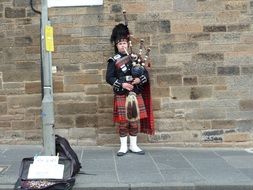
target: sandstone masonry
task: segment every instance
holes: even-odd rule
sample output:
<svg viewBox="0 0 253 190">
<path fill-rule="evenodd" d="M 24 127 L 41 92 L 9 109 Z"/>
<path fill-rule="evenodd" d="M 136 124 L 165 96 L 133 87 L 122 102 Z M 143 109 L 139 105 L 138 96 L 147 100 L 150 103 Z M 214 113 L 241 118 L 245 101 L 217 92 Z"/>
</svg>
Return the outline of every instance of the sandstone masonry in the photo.
<svg viewBox="0 0 253 190">
<path fill-rule="evenodd" d="M 162 0 L 152 1 L 136 0 L 132 1 L 114 0 L 104 0 L 103 6 L 53 8 L 49 8 L 49 17 L 54 28 L 55 50 L 52 55 L 53 59 L 53 65 L 57 67 L 57 72 L 53 74 L 55 121 L 55 132 L 68 138 L 72 144 L 81 145 L 105 145 L 118 143 L 118 136 L 112 121 L 112 102 L 113 98 L 111 88 L 105 81 L 106 61 L 113 53 L 113 48 L 109 41 L 111 30 L 116 23 L 123 22 L 122 10 L 126 9 L 129 22 L 129 28 L 136 38 L 145 40 L 145 45 L 151 47 L 151 74 L 153 100 L 155 113 L 156 135 L 150 136 L 140 134 L 140 142 L 172 146 L 253 146 L 253 130 L 253 4 L 253 0 Z M 38 144 L 42 143 L 41 104 L 40 35 L 40 16 L 32 11 L 28 0 L 0 0 L 0 144 Z M 40 10 L 40 0 L 34 0 L 35 8 Z M 134 42 L 134 46 L 139 47 L 138 42 Z"/>
</svg>

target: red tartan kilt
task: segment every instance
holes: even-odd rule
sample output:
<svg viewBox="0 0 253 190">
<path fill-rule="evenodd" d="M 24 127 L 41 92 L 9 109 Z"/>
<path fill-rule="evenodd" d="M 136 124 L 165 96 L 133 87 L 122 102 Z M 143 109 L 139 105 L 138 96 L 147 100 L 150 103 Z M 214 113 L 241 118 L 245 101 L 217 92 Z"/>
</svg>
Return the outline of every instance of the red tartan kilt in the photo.
<svg viewBox="0 0 253 190">
<path fill-rule="evenodd" d="M 126 95 L 114 95 L 114 116 L 113 118 L 114 122 L 120 123 L 121 122 L 125 122 L 127 121 L 126 116 L 125 103 L 126 105 Z M 142 95 L 138 94 L 140 95 L 136 95 L 137 101 L 138 101 L 139 113 L 140 119 L 147 118 L 147 113 L 144 102 L 142 96 Z"/>
</svg>

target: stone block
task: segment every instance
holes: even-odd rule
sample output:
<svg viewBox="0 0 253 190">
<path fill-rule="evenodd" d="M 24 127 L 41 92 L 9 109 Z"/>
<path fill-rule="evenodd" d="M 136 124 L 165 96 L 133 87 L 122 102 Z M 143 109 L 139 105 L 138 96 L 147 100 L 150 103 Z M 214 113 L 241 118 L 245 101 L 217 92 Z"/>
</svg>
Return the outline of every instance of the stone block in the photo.
<svg viewBox="0 0 253 190">
<path fill-rule="evenodd" d="M 142 34 L 151 33 L 153 33 L 155 31 L 163 33 L 170 33 L 171 29 L 171 25 L 169 20 L 164 20 L 162 21 L 154 21 L 142 22 L 138 22 L 135 27 L 135 31 Z"/>
<path fill-rule="evenodd" d="M 180 21 L 171 21 L 171 33 L 199 33 L 203 31 L 203 27 L 202 23 L 194 20 L 195 21 L 187 20 L 184 20 Z"/>
<path fill-rule="evenodd" d="M 5 133 L 5 139 L 14 139 L 12 140 L 16 139 L 21 140 L 19 139 L 24 139 L 24 137 L 25 131 L 19 130 L 15 131 L 11 130 L 5 130 L 4 135 Z"/>
<path fill-rule="evenodd" d="M 23 47 L 8 47 L 7 49 L 6 47 L 4 51 L 5 55 L 5 59 L 9 61 L 25 60 L 23 59 L 26 57 L 25 52 L 25 48 Z"/>
<path fill-rule="evenodd" d="M 225 9 L 228 10 L 236 10 L 243 11 L 247 11 L 247 6 L 248 8 L 247 2 L 241 1 L 228 1 L 226 2 L 225 3 Z"/>
<path fill-rule="evenodd" d="M 161 72 L 163 71 L 167 73 L 169 72 L 170 73 L 178 73 L 176 74 L 182 73 L 182 67 L 180 65 L 181 62 L 190 62 L 192 59 L 192 54 L 186 53 L 174 53 L 176 54 L 172 54 L 166 55 L 166 61 L 168 66 L 166 68 L 162 69 L 161 68 Z M 179 62 L 178 66 L 175 65 L 178 65 L 175 63 Z M 156 65 L 156 62 L 153 63 Z M 174 64 L 175 66 L 173 66 Z"/>
<path fill-rule="evenodd" d="M 154 87 L 152 91 L 152 95 L 155 97 L 169 97 L 170 95 L 170 88 L 164 88 Z"/>
<path fill-rule="evenodd" d="M 208 76 L 212 75 L 216 75 L 216 63 L 210 62 L 200 62 L 196 63 L 183 63 L 183 71 L 184 75 L 194 75 L 203 76 L 207 75 Z"/>
<path fill-rule="evenodd" d="M 243 142 L 250 141 L 251 139 L 250 134 L 248 133 L 228 133 L 224 134 L 224 142 Z"/>
<path fill-rule="evenodd" d="M 15 46 L 20 47 L 28 46 L 32 44 L 33 42 L 33 38 L 32 40 L 31 36 L 27 36 L 23 37 L 16 37 L 14 38 L 15 42 Z"/>
<path fill-rule="evenodd" d="M 204 26 L 203 29 L 204 32 L 226 32 L 226 26 L 224 25 L 213 25 L 211 26 Z"/>
<path fill-rule="evenodd" d="M 213 62 L 224 61 L 224 54 L 222 53 L 199 53 L 192 56 L 192 61 L 197 62 L 210 62 L 208 61 Z"/>
<path fill-rule="evenodd" d="M 59 93 L 64 92 L 64 86 L 63 81 L 55 81 L 57 80 L 53 81 L 53 89 L 54 93 Z"/>
<path fill-rule="evenodd" d="M 0 102 L 6 102 L 7 100 L 7 96 L 3 95 L 0 95 Z"/>
<path fill-rule="evenodd" d="M 155 121 L 155 125 L 157 126 L 156 130 L 160 132 L 177 131 L 182 131 L 184 130 L 185 122 L 183 120 L 167 119 L 156 119 Z"/>
<path fill-rule="evenodd" d="M 40 80 L 40 72 L 23 71 L 22 72 L 18 71 L 8 71 L 10 72 L 5 72 L 5 74 L 3 76 L 3 81 L 6 82 L 14 82 L 31 81 L 36 81 Z"/>
<path fill-rule="evenodd" d="M 190 77 L 191 76 L 187 77 L 183 77 L 183 85 L 187 85 L 185 86 L 190 85 L 197 85 L 198 83 L 198 78 L 196 76 Z"/>
<path fill-rule="evenodd" d="M 183 99 L 190 100 L 205 99 L 213 97 L 212 96 L 212 87 L 206 86 L 200 86 L 202 87 L 197 86 L 195 87 L 171 87 L 171 93 L 174 98 L 175 96 L 177 100 L 185 100 Z"/>
<path fill-rule="evenodd" d="M 37 142 L 37 144 L 41 144 L 43 141 L 43 136 L 42 138 L 43 133 L 41 131 L 35 130 L 29 131 L 31 130 L 27 130 L 26 132 L 25 130 L 24 136 L 27 142 L 28 140 L 28 142 L 31 141 L 35 143 Z"/>
<path fill-rule="evenodd" d="M 196 0 L 173 0 L 173 9 L 176 11 L 191 12 L 195 12 L 197 9 L 197 4 Z"/>
<path fill-rule="evenodd" d="M 247 44 L 252 44 L 253 42 L 253 35 L 251 34 L 246 33 L 242 33 L 241 38 L 241 42 L 246 44 L 249 43 Z"/>
<path fill-rule="evenodd" d="M 242 66 L 241 69 L 241 74 L 244 75 L 253 75 L 253 66 Z"/>
<path fill-rule="evenodd" d="M 218 13 L 216 17 L 217 21 L 217 22 L 224 23 L 237 23 L 239 20 L 240 15 L 240 11 L 222 11 Z"/>
<path fill-rule="evenodd" d="M 252 133 L 253 129 L 252 131 L 253 120 L 251 119 L 247 119 L 249 120 L 239 120 L 235 122 L 236 124 L 236 128 L 238 132 L 247 132 Z"/>
<path fill-rule="evenodd" d="M 233 109 L 238 110 L 238 108 L 239 100 L 235 99 L 219 99 L 217 100 L 211 99 L 208 101 L 202 101 L 201 103 L 201 107 L 204 108 L 222 108 Z"/>
<path fill-rule="evenodd" d="M 8 18 L 21 18 L 26 17 L 26 12 L 25 8 L 15 8 L 15 9 L 10 7 L 6 7 L 5 10 L 5 17 Z"/>
<path fill-rule="evenodd" d="M 179 131 L 177 132 L 158 132 L 154 135 L 150 137 L 150 141 L 153 142 L 181 142 L 185 140 L 185 134 L 187 134 L 183 131 Z"/>
<path fill-rule="evenodd" d="M 214 89 L 214 91 L 226 91 L 227 89 L 227 87 L 225 86 L 215 86 Z"/>
<path fill-rule="evenodd" d="M 191 34 L 187 34 L 188 40 L 189 41 L 194 41 L 192 42 L 197 41 L 208 41 L 212 38 L 211 37 L 209 33 L 193 33 Z"/>
<path fill-rule="evenodd" d="M 56 129 L 69 128 L 73 128 L 75 125 L 75 121 L 73 116 L 60 116 L 56 115 L 55 118 L 55 127 Z"/>
<path fill-rule="evenodd" d="M 9 121 L 0 121 L 0 128 L 11 128 L 11 122 Z"/>
<path fill-rule="evenodd" d="M 191 121 L 186 121 L 185 128 L 188 130 L 195 130 L 193 131 L 200 130 L 206 130 L 211 129 L 211 122 L 209 121 L 205 121 L 193 120 L 189 120 Z"/>
<path fill-rule="evenodd" d="M 161 110 L 161 99 L 155 98 L 153 98 L 153 110 L 157 111 L 155 110 Z"/>
<path fill-rule="evenodd" d="M 90 37 L 96 37 L 100 35 L 101 35 L 101 27 L 97 26 L 91 26 L 87 27 L 83 27 L 81 31 L 81 36 Z"/>
<path fill-rule="evenodd" d="M 7 99 L 7 104 L 9 109 L 27 108 L 32 107 L 40 107 L 41 105 L 41 95 L 14 95 L 12 96 L 8 96 Z"/>
<path fill-rule="evenodd" d="M 110 126 L 112 127 L 99 127 L 98 129 L 98 133 L 101 134 L 116 134 L 117 133 L 117 129 L 113 126 L 114 127 Z"/>
<path fill-rule="evenodd" d="M 147 4 L 142 2 L 134 1 L 124 4 L 124 9 L 128 11 L 130 13 L 135 13 L 133 14 L 140 13 L 145 13 L 147 10 Z"/>
<path fill-rule="evenodd" d="M 109 110 L 108 110 L 104 113 L 99 114 L 98 117 L 98 125 L 99 129 L 101 127 L 110 127 L 114 126 L 113 117 L 113 113 L 112 108 Z"/>
<path fill-rule="evenodd" d="M 252 53 L 247 51 L 242 51 L 244 52 L 226 52 L 225 55 L 225 64 L 230 65 L 234 65 L 238 66 L 240 65 L 244 66 L 247 65 L 251 65 L 252 61 L 253 63 L 253 58 Z"/>
<path fill-rule="evenodd" d="M 224 67 L 217 67 L 217 74 L 220 75 L 239 75 L 240 73 L 240 68 L 237 66 L 228 66 Z"/>
<path fill-rule="evenodd" d="M 190 99 L 194 100 L 199 99 L 211 98 L 212 96 L 212 88 L 208 87 L 191 87 L 190 90 Z"/>
<path fill-rule="evenodd" d="M 166 75 L 158 75 L 157 78 L 157 82 L 158 86 L 163 87 L 178 85 L 182 85 L 182 76 L 177 74 L 170 74 Z"/>
<path fill-rule="evenodd" d="M 1 41 L 0 48 L 2 48 L 7 47 L 5 48 L 10 47 L 14 46 L 14 39 L 12 38 L 2 38 L 1 36 Z M 1 51 L 0 56 L 1 59 L 3 56 Z"/>
<path fill-rule="evenodd" d="M 35 122 L 33 121 L 13 121 L 12 124 L 12 129 L 15 130 L 28 130 L 35 129 Z"/>
<path fill-rule="evenodd" d="M 197 52 L 199 48 L 198 49 L 198 44 L 195 42 L 189 42 L 187 43 L 172 43 L 162 44 L 160 48 L 160 53 L 163 54 L 182 53 L 192 53 Z"/>
<path fill-rule="evenodd" d="M 159 21 L 159 26 L 158 24 L 159 30 L 159 32 L 162 33 L 170 33 L 171 31 L 171 25 L 169 20 L 161 20 L 163 21 Z"/>
<path fill-rule="evenodd" d="M 207 43 L 203 43 L 199 44 L 199 50 L 200 48 L 202 52 L 223 52 L 221 53 L 226 52 L 231 52 L 229 51 L 233 52 L 234 51 L 234 47 L 230 44 L 217 44 L 206 42 Z M 210 39 L 211 41 L 211 38 Z"/>
<path fill-rule="evenodd" d="M 26 47 L 25 50 L 25 54 L 39 54 L 40 53 L 40 49 L 39 46 L 34 46 L 30 47 Z"/>
<path fill-rule="evenodd" d="M 246 100 L 240 100 L 239 104 L 241 112 L 242 111 L 253 111 L 253 99 L 247 99 L 249 100 L 244 99 Z"/>
<path fill-rule="evenodd" d="M 96 115 L 92 115 L 87 114 L 83 115 L 77 116 L 75 121 L 77 129 L 78 128 L 97 128 L 98 126 L 98 117 Z"/>
<path fill-rule="evenodd" d="M 186 113 L 186 117 L 187 119 L 198 120 L 214 120 L 226 118 L 226 113 L 224 109 L 205 109 L 197 108 L 199 109 L 194 109 Z"/>
<path fill-rule="evenodd" d="M 98 98 L 98 107 L 101 108 L 111 108 L 113 105 L 113 96 L 109 95 L 100 95 Z"/>
<path fill-rule="evenodd" d="M 222 76 L 211 76 L 213 77 L 208 76 L 204 76 L 202 77 L 198 77 L 198 81 L 200 85 L 226 85 L 226 78 Z"/>
<path fill-rule="evenodd" d="M 69 137 L 75 139 L 79 139 L 92 138 L 96 138 L 96 129 L 94 128 L 70 128 L 69 131 Z"/>
<path fill-rule="evenodd" d="M 107 85 L 101 84 L 97 85 L 95 85 L 87 88 L 86 90 L 86 94 L 92 95 L 107 94 L 112 94 L 112 87 L 110 85 L 106 84 Z"/>
<path fill-rule="evenodd" d="M 97 137 L 97 143 L 98 145 L 113 144 L 119 144 L 119 139 L 118 134 L 114 133 L 116 134 L 98 134 Z"/>
<path fill-rule="evenodd" d="M 250 31 L 251 29 L 250 24 L 240 24 L 236 25 L 228 25 L 227 28 L 228 32 L 237 32 Z"/>
<path fill-rule="evenodd" d="M 235 123 L 236 124 L 237 123 L 233 120 L 213 120 L 211 121 L 212 129 L 232 129 L 236 127 Z"/>
<path fill-rule="evenodd" d="M 25 93 L 28 94 L 36 94 L 41 93 L 41 87 L 42 89 L 41 84 L 40 82 L 26 82 L 25 85 Z"/>
<path fill-rule="evenodd" d="M 39 72 L 40 70 L 40 65 L 34 61 L 17 61 L 16 64 L 16 70 L 21 71 L 19 72 L 23 72 L 25 69 L 25 71 L 29 71 L 34 72 L 34 71 Z"/>
<path fill-rule="evenodd" d="M 215 44 L 229 44 L 240 43 L 240 34 L 238 33 L 214 33 L 216 34 L 212 34 L 211 38 L 211 42 Z"/>
<path fill-rule="evenodd" d="M 64 92 L 68 93 L 75 92 L 84 92 L 84 85 L 82 84 L 77 85 L 79 84 L 75 85 L 64 85 Z"/>
<path fill-rule="evenodd" d="M 97 110 L 97 104 L 95 103 L 91 103 L 81 102 L 79 103 L 60 103 L 56 104 L 56 114 L 63 115 L 83 114 L 95 114 Z"/>
<path fill-rule="evenodd" d="M 111 11 L 115 13 L 121 13 L 122 11 L 122 5 L 120 4 L 113 4 L 111 7 Z"/>
<path fill-rule="evenodd" d="M 64 76 L 64 84 L 68 85 L 72 84 L 70 85 L 81 84 L 96 84 L 101 83 L 101 76 L 92 74 L 72 74 L 74 75 L 70 75 Z"/>
</svg>

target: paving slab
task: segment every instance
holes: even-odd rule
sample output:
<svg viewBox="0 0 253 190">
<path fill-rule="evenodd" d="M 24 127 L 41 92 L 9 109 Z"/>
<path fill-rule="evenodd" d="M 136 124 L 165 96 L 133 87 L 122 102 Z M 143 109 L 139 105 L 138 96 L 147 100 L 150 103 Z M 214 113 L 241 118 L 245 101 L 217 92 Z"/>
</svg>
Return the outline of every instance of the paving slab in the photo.
<svg viewBox="0 0 253 190">
<path fill-rule="evenodd" d="M 76 177 L 76 182 L 73 190 L 98 190 L 102 189 L 115 190 L 121 189 L 132 190 L 166 190 L 245 190 L 253 190 L 253 154 L 242 149 L 228 148 L 182 148 L 160 147 L 145 147 L 146 155 L 138 155 L 129 153 L 122 157 L 116 157 L 117 148 L 113 147 L 73 147 L 76 152 L 83 167 L 82 170 L 88 174 L 78 174 Z M 13 188 L 18 176 L 21 160 L 26 157 L 30 157 L 41 154 L 44 149 L 40 146 L 24 145 L 22 146 L 0 145 L 0 190 L 8 190 Z"/>
</svg>

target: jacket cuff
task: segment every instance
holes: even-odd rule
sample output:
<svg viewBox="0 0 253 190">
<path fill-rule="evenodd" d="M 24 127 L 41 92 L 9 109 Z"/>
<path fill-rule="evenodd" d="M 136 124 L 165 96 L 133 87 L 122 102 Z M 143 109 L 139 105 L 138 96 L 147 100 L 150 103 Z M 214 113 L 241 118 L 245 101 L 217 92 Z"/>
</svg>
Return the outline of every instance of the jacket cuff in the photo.
<svg viewBox="0 0 253 190">
<path fill-rule="evenodd" d="M 121 84 L 120 81 L 117 79 L 113 84 L 114 87 L 116 88 L 120 88 L 122 86 L 122 82 Z"/>
<path fill-rule="evenodd" d="M 147 79 L 145 75 L 142 75 L 138 78 L 140 78 L 141 84 L 143 84 L 147 82 Z"/>
</svg>

